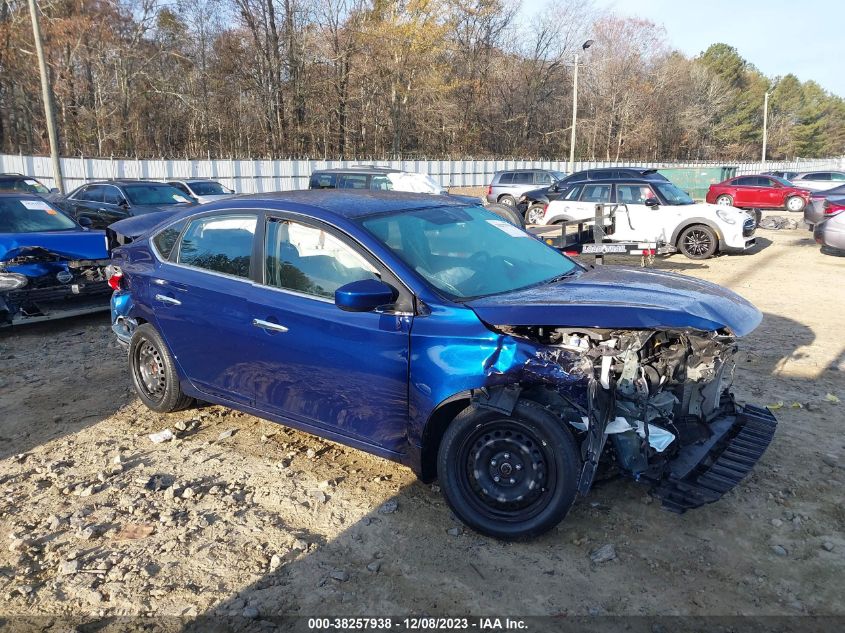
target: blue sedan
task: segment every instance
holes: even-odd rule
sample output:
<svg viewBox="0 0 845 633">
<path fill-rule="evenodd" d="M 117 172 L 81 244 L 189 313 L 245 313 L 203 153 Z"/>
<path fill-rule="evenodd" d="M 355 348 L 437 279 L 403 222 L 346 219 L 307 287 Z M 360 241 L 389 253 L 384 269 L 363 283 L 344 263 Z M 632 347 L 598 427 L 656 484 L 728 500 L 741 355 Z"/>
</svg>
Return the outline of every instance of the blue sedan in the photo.
<svg viewBox="0 0 845 633">
<path fill-rule="evenodd" d="M 90 222 L 83 226 L 64 214 L 50 202 L 37 195 L 25 193 L 0 193 L 0 327 L 108 310 L 111 290 L 107 285 L 106 270 L 109 263 L 104 232 L 89 230 Z"/>
<path fill-rule="evenodd" d="M 235 198 L 170 214 L 134 218 L 111 225 L 114 331 L 128 347 L 132 381 L 141 401 L 158 413 L 185 409 L 198 399 L 234 408 L 407 464 L 426 482 L 437 478 L 454 513 L 476 531 L 504 539 L 531 538 L 555 526 L 602 471 L 617 472 L 647 485 L 666 507 L 679 512 L 715 501 L 750 471 L 772 438 L 777 421 L 766 409 L 735 403 L 730 391 L 736 341 L 759 325 L 761 312 L 731 291 L 700 280 L 648 270 L 602 267 L 587 269 L 480 206 L 442 196 L 348 191 L 303 191 Z"/>
</svg>

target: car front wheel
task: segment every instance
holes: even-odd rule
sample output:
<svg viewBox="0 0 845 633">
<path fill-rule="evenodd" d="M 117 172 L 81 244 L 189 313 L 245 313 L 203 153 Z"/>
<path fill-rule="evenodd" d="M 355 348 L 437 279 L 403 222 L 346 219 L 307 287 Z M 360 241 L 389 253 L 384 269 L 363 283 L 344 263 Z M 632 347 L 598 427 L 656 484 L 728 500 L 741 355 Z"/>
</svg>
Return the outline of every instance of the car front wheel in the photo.
<svg viewBox="0 0 845 633">
<path fill-rule="evenodd" d="M 534 537 L 554 527 L 564 518 L 575 499 L 580 460 L 571 433 L 543 407 L 531 401 L 520 400 L 510 415 L 487 409 L 469 407 L 455 418 L 444 435 L 438 453 L 437 472 L 446 500 L 457 517 L 468 526 L 481 533 L 504 540 L 514 540 Z"/>
<path fill-rule="evenodd" d="M 129 356 L 130 368 L 133 385 L 141 401 L 149 408 L 160 413 L 168 413 L 186 409 L 194 403 L 194 399 L 185 395 L 182 391 L 174 361 L 161 337 L 151 324 L 142 324 L 134 331 L 129 348 Z"/>
<path fill-rule="evenodd" d="M 698 260 L 710 258 L 716 253 L 718 246 L 718 239 L 714 231 L 705 225 L 694 225 L 685 229 L 681 234 L 678 240 L 677 246 L 680 252 L 690 259 Z"/>
<path fill-rule="evenodd" d="M 533 204 L 526 210 L 525 217 L 526 224 L 536 225 L 540 223 L 545 215 L 546 205 L 540 204 Z"/>
</svg>

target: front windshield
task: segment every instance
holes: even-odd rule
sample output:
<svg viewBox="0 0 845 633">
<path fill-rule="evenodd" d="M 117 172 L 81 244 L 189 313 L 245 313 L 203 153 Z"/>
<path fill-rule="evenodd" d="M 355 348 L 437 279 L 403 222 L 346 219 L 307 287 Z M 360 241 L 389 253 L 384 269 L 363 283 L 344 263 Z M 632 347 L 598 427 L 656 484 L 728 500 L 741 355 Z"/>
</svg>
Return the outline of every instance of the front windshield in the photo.
<svg viewBox="0 0 845 633">
<path fill-rule="evenodd" d="M 78 230 L 77 225 L 69 218 L 43 200 L 31 200 L 2 196 L 0 200 L 0 233 L 24 233 Z"/>
<path fill-rule="evenodd" d="M 197 195 L 203 196 L 210 195 L 226 195 L 232 193 L 221 184 L 221 183 L 213 181 L 198 181 L 189 183 L 190 189 Z"/>
<path fill-rule="evenodd" d="M 665 199 L 669 205 L 683 205 L 694 204 L 694 200 L 685 192 L 672 183 L 670 182 L 654 182 L 653 184 Z"/>
<path fill-rule="evenodd" d="M 441 207 L 367 218 L 362 221 L 364 227 L 432 285 L 453 298 L 460 299 L 504 293 L 541 283 L 581 269 L 574 262 L 517 227 L 482 208 L 473 207 Z"/>
<path fill-rule="evenodd" d="M 566 173 L 558 171 L 551 171 L 552 177 L 557 181 L 564 179 L 567 175 Z"/>
<path fill-rule="evenodd" d="M 123 186 L 127 196 L 132 204 L 139 205 L 170 205 L 188 203 L 190 200 L 185 193 L 169 185 L 145 184 L 133 184 Z"/>
<path fill-rule="evenodd" d="M 794 186 L 790 181 L 783 177 L 771 176 L 771 179 L 786 187 L 792 187 Z"/>
</svg>

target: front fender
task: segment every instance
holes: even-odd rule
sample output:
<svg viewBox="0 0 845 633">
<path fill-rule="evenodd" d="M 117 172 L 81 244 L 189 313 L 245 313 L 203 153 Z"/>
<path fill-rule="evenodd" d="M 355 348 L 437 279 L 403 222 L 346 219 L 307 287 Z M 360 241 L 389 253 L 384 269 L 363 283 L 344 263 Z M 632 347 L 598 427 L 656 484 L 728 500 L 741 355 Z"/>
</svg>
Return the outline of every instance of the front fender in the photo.
<svg viewBox="0 0 845 633">
<path fill-rule="evenodd" d="M 710 228 L 715 232 L 720 244 L 725 240 L 724 235 L 718 224 L 711 219 L 702 217 L 694 217 L 692 218 L 686 218 L 680 222 L 678 226 L 674 230 L 671 237 L 671 245 L 675 245 L 681 233 L 687 228 L 693 225 L 699 224 L 704 225 Z"/>
</svg>

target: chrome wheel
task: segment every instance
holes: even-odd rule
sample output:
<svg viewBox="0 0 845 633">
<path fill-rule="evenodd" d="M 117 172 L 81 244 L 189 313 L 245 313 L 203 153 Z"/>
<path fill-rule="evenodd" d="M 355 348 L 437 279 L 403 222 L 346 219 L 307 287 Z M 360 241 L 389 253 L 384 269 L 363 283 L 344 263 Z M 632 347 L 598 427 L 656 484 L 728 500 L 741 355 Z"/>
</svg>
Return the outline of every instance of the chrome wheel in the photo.
<svg viewBox="0 0 845 633">
<path fill-rule="evenodd" d="M 459 458 L 463 468 L 459 484 L 477 511 L 490 518 L 525 521 L 543 510 L 552 495 L 556 479 L 554 471 L 554 461 L 548 453 L 547 443 L 537 438 L 526 426 L 515 420 L 502 420 L 481 427 L 467 437 L 460 448 Z"/>
<path fill-rule="evenodd" d="M 733 206 L 733 201 L 731 197 L 727 195 L 721 195 L 716 200 L 716 204 L 723 206 Z"/>
<path fill-rule="evenodd" d="M 145 339 L 137 349 L 134 367 L 139 383 L 150 397 L 157 399 L 163 398 L 166 387 L 166 377 L 164 361 L 158 349 Z"/>
<path fill-rule="evenodd" d="M 508 195 L 499 198 L 498 203 L 511 207 L 516 207 L 516 202 L 514 198 Z"/>
<path fill-rule="evenodd" d="M 526 216 L 526 222 L 529 224 L 539 224 L 542 220 L 544 216 L 545 212 L 545 207 L 541 205 L 535 205 L 528 209 Z"/>
</svg>

